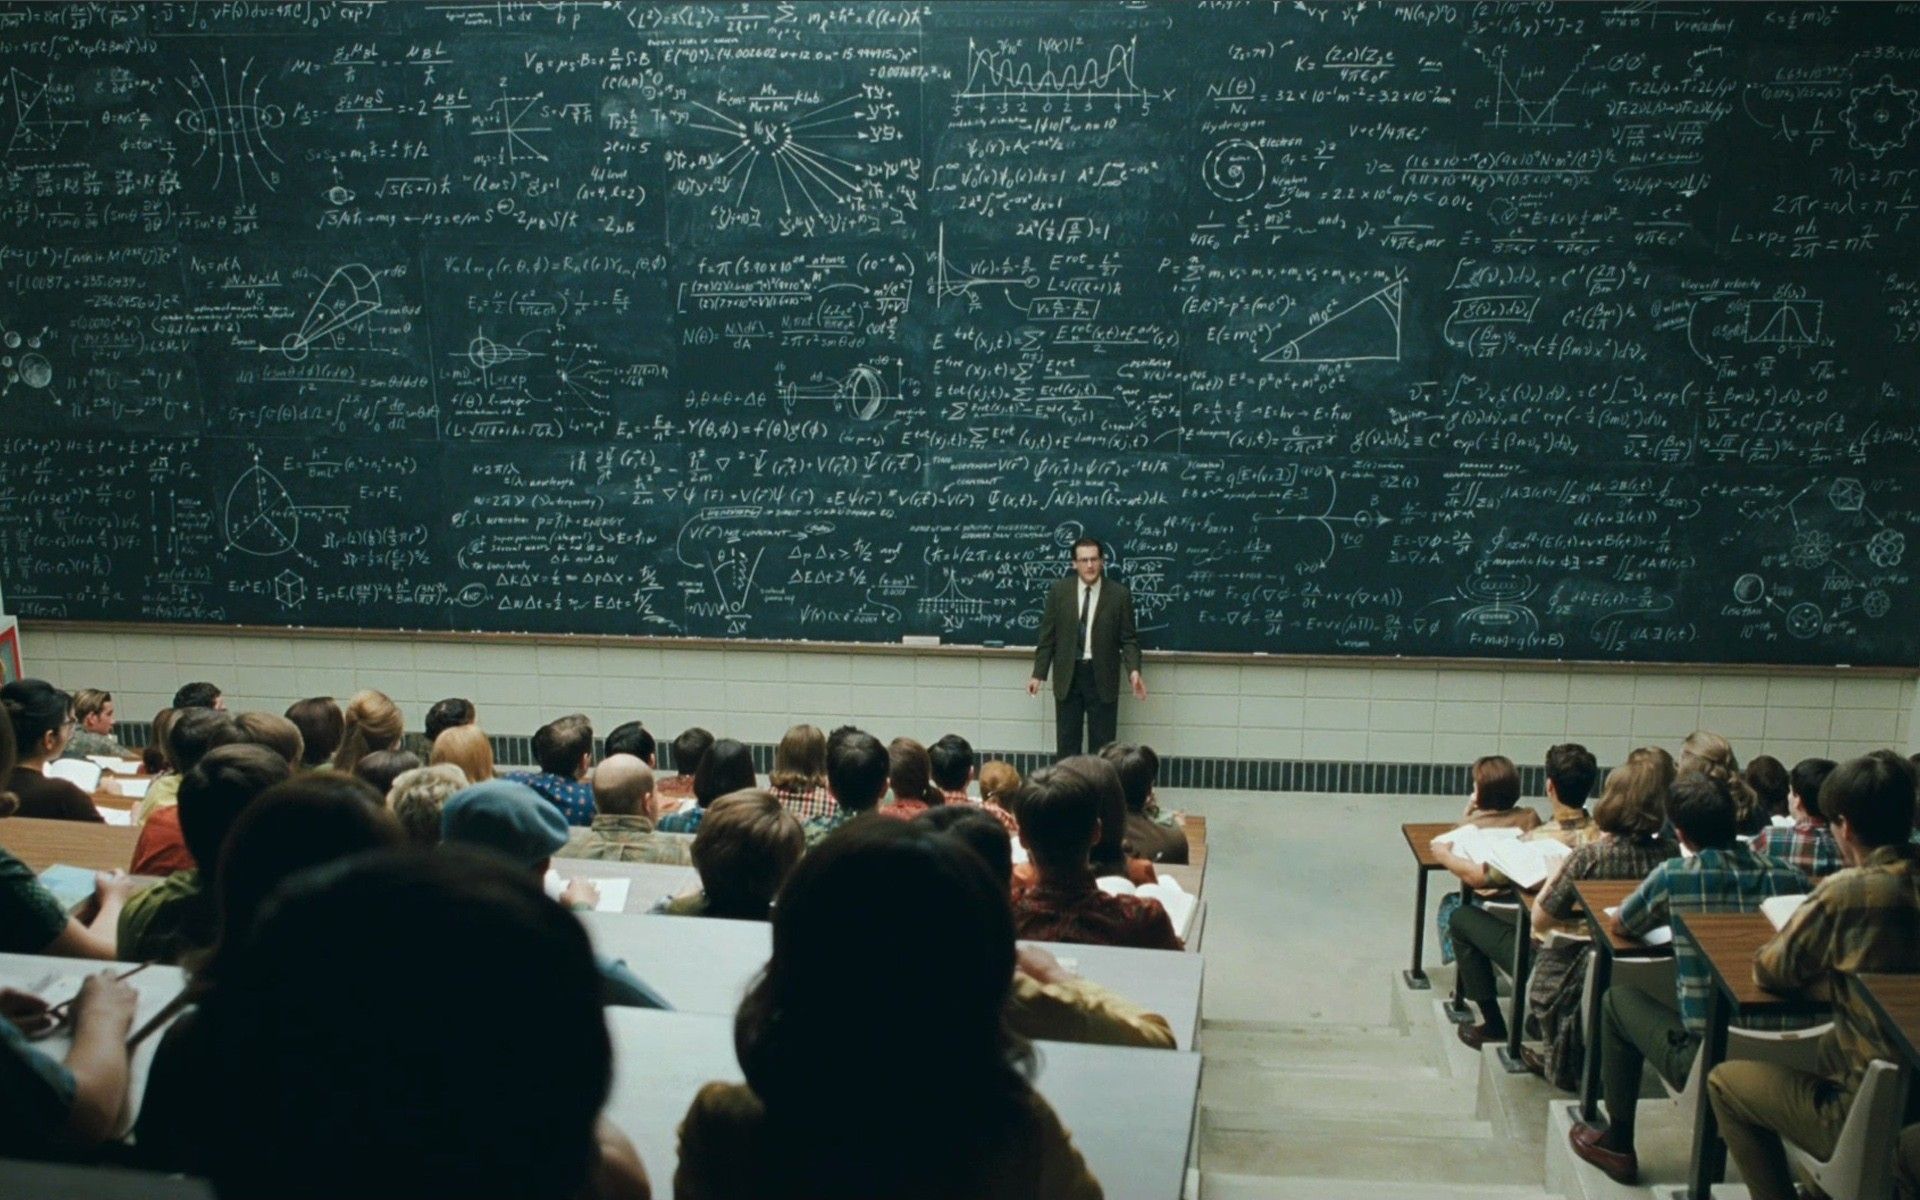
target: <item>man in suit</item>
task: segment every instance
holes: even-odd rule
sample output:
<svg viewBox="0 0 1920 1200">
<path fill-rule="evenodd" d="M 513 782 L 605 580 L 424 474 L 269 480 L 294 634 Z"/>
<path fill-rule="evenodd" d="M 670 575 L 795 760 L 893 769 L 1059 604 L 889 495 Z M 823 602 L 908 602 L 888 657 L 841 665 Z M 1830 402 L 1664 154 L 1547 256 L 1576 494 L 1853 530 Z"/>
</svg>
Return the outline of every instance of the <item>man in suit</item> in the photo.
<svg viewBox="0 0 1920 1200">
<path fill-rule="evenodd" d="M 1125 586 L 1103 577 L 1104 549 L 1098 538 L 1082 537 L 1072 547 L 1074 573 L 1056 582 L 1049 591 L 1042 614 L 1029 693 L 1035 696 L 1051 671 L 1056 705 L 1058 757 L 1064 758 L 1083 753 L 1083 724 L 1088 740 L 1084 748 L 1092 752 L 1115 740 L 1120 676 L 1124 665 L 1134 696 L 1143 701 L 1148 693 L 1140 672 L 1140 653 L 1131 596 Z"/>
</svg>

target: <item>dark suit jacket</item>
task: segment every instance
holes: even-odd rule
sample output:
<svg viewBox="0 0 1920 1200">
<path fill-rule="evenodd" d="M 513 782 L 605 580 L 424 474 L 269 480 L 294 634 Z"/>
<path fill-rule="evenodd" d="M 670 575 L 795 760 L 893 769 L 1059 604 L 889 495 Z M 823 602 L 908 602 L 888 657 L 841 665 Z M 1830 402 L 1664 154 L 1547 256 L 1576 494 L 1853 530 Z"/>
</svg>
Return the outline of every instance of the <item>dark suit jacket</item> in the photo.
<svg viewBox="0 0 1920 1200">
<path fill-rule="evenodd" d="M 1097 696 L 1103 702 L 1116 702 L 1124 675 L 1140 669 L 1140 654 L 1131 595 L 1125 587 L 1103 573 L 1098 600 L 1093 616 L 1091 636 Z M 1071 573 L 1051 586 L 1043 609 L 1032 674 L 1046 680 L 1051 672 L 1056 701 L 1069 696 L 1079 655 L 1079 577 Z"/>
</svg>

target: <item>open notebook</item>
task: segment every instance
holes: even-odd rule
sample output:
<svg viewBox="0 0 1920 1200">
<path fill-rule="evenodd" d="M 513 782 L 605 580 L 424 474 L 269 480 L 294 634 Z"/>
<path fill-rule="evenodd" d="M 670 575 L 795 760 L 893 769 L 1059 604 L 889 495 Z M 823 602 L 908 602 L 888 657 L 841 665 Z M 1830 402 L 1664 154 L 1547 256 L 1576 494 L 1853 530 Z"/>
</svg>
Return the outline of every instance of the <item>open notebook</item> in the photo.
<svg viewBox="0 0 1920 1200">
<path fill-rule="evenodd" d="M 1488 828 L 1461 826 L 1435 840 L 1449 843 L 1454 853 L 1475 863 L 1497 868 L 1518 887 L 1527 890 L 1537 889 L 1553 870 L 1571 852 L 1564 844 L 1550 838 L 1523 840 L 1520 830 L 1512 828 Z"/>
<path fill-rule="evenodd" d="M 1760 902 L 1759 909 L 1768 919 L 1775 930 L 1782 929 L 1799 909 L 1809 898 L 1806 894 L 1775 895 Z"/>
<path fill-rule="evenodd" d="M 1189 937 L 1197 905 L 1197 898 L 1183 891 L 1176 879 L 1163 875 L 1154 883 L 1136 886 L 1124 878 L 1117 876 L 1101 877 L 1096 882 L 1096 886 L 1109 894 L 1138 896 L 1157 900 L 1167 912 L 1177 935 L 1184 940 Z"/>
</svg>

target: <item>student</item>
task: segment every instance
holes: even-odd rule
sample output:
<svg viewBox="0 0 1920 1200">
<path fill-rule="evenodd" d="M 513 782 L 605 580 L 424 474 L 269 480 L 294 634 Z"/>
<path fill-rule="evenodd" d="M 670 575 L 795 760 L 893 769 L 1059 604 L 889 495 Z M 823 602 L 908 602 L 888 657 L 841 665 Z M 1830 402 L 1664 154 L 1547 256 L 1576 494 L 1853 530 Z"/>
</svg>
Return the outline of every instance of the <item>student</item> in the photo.
<svg viewBox="0 0 1920 1200">
<path fill-rule="evenodd" d="M 1187 835 L 1177 819 L 1157 820 L 1148 814 L 1154 807 L 1159 756 L 1149 747 L 1124 743 L 1113 743 L 1102 749 L 1101 757 L 1116 767 L 1122 787 L 1127 811 L 1125 834 L 1132 853 L 1151 862 L 1184 865 L 1190 861 L 1190 849 Z"/>
<path fill-rule="evenodd" d="M 1705 1031 L 1707 1002 L 1712 985 L 1707 964 L 1688 938 L 1675 939 L 1676 1002 L 1673 1006 L 1638 989 L 1610 988 L 1604 997 L 1598 1042 L 1587 1051 L 1600 1054 L 1600 1072 L 1609 1121 L 1604 1131 L 1576 1121 L 1568 1133 L 1571 1150 L 1618 1182 L 1629 1185 L 1638 1177 L 1633 1134 L 1643 1065 L 1650 1065 L 1673 1087 L 1683 1086 Z M 1683 772 L 1669 790 L 1668 818 L 1688 856 L 1670 859 L 1656 867 L 1607 922 L 1622 936 L 1638 937 L 1669 923 L 1671 912 L 1752 912 L 1765 897 L 1805 891 L 1806 879 L 1797 871 L 1754 853 L 1737 839 L 1737 808 L 1728 777 L 1696 770 Z"/>
<path fill-rule="evenodd" d="M 355 693 L 343 712 L 343 731 L 340 743 L 331 761 L 333 770 L 349 772 L 369 753 L 397 748 L 403 732 L 403 717 L 398 707 L 383 693 L 370 689 Z"/>
<path fill-rule="evenodd" d="M 67 1018 L 73 1042 L 61 1062 L 34 1050 L 28 1039 L 49 1033 L 57 1022 L 43 998 L 0 986 L 0 1156 L 34 1159 L 61 1158 L 79 1149 L 101 1145 L 116 1135 L 127 1100 L 130 1072 L 127 1038 L 137 1009 L 138 993 L 108 970 L 84 978 Z"/>
<path fill-rule="evenodd" d="M 1750 759 L 1742 776 L 1756 796 L 1759 808 L 1770 820 L 1789 816 L 1790 775 L 1780 760 L 1765 754 Z"/>
<path fill-rule="evenodd" d="M 4 849 L 0 849 L 0 953 L 37 954 L 75 958 L 114 959 L 118 917 L 131 889 L 131 880 L 120 872 L 97 874 L 95 897 L 81 910 L 93 909 L 86 924 L 72 916 L 39 881 L 32 870 Z M 0 780 L 11 776 L 16 758 L 12 722 L 0 719 Z M 12 815 L 18 800 L 11 792 L 0 790 L 0 819 Z M 0 822 L 0 836 L 4 836 L 5 826 Z"/>
<path fill-rule="evenodd" d="M 975 804 L 967 789 L 975 777 L 975 755 L 969 742 L 959 735 L 950 733 L 943 736 L 927 748 L 932 783 L 941 793 L 945 804 Z"/>
<path fill-rule="evenodd" d="M 353 769 L 353 774 L 367 783 L 383 797 L 387 795 L 398 776 L 424 765 L 418 755 L 406 750 L 391 749 L 372 752 L 362 757 Z"/>
<path fill-rule="evenodd" d="M 1837 766 L 1832 759 L 1810 758 L 1797 763 L 1790 774 L 1787 795 L 1789 812 L 1794 822 L 1791 827 L 1768 826 L 1751 843 L 1755 853 L 1784 863 L 1815 879 L 1834 874 L 1843 867 L 1841 853 L 1827 822 L 1818 811 L 1818 798 L 1824 783 Z"/>
<path fill-rule="evenodd" d="M 1915 814 L 1915 780 L 1905 761 L 1891 751 L 1878 751 L 1835 768 L 1819 792 L 1818 806 L 1826 814 L 1846 868 L 1820 883 L 1784 928 L 1756 953 L 1752 975 L 1758 985 L 1783 993 L 1810 993 L 1832 1004 L 1833 1029 L 1820 1040 L 1817 1071 L 1806 1072 L 1759 1061 L 1723 1062 L 1710 1073 L 1706 1084 L 1722 1134 L 1753 1200 L 1794 1200 L 1796 1192 L 1781 1141 L 1783 1135 L 1818 1158 L 1830 1155 L 1870 1061 L 1900 1061 L 1858 979 L 1862 973 L 1920 973 L 1920 848 L 1910 843 Z"/>
<path fill-rule="evenodd" d="M 386 796 L 386 803 L 403 829 L 409 842 L 420 847 L 431 847 L 440 844 L 443 807 L 450 797 L 467 787 L 471 782 L 458 767 L 449 763 L 439 763 L 406 771 L 396 778 Z"/>
<path fill-rule="evenodd" d="M 570 826 L 588 827 L 594 814 L 593 793 L 585 778 L 590 768 L 593 736 L 589 718 L 577 713 L 560 718 L 541 727 L 532 737 L 532 752 L 541 772 L 522 777 L 520 781 L 554 806 Z"/>
<path fill-rule="evenodd" d="M 428 765 L 449 764 L 459 769 L 469 783 L 485 782 L 496 777 L 497 773 L 490 740 L 477 724 L 468 723 L 450 728 L 432 740 Z"/>
<path fill-rule="evenodd" d="M 695 772 L 693 792 L 694 805 L 660 818 L 656 825 L 660 832 L 694 834 L 700 829 L 707 809 L 721 796 L 756 787 L 757 780 L 750 752 L 745 745 L 731 738 L 723 738 L 716 741 L 702 754 Z"/>
<path fill-rule="evenodd" d="M 1482 1016 L 1479 1025 L 1456 1025 L 1456 1037 L 1471 1048 L 1478 1049 L 1487 1042 L 1504 1040 L 1508 1033 L 1496 999 L 1495 964 L 1511 963 L 1517 934 L 1514 921 L 1506 915 L 1491 913 L 1476 905 L 1462 904 L 1450 914 L 1449 932 L 1457 956 L 1459 989 L 1463 998 L 1475 1004 Z M 1522 835 L 1521 841 L 1552 840 L 1575 849 L 1592 841 L 1601 833 L 1584 807 L 1598 776 L 1596 759 L 1586 748 L 1572 742 L 1551 746 L 1545 758 L 1546 792 L 1553 815 L 1549 822 Z M 1455 853 L 1447 843 L 1434 842 L 1433 856 L 1471 888 L 1481 889 L 1512 886 L 1510 880 L 1494 865 L 1475 863 Z"/>
<path fill-rule="evenodd" d="M 1016 928 L 1020 937 L 1036 940 L 1132 946 L 1137 948 L 1179 950 L 1184 946 L 1158 900 L 1104 893 L 1098 889 L 1089 857 L 1102 839 L 1101 790 L 1087 774 L 1057 766 L 1040 769 L 1027 779 L 1014 800 L 1022 838 L 1037 876 L 1035 884 L 1015 894 L 1013 903 Z"/>
<path fill-rule="evenodd" d="M 207 752 L 219 746 L 247 741 L 247 737 L 226 712 L 203 707 L 175 711 L 166 733 L 167 756 L 171 771 L 150 784 L 146 794 L 133 808 L 133 821 L 143 827 L 158 812 L 175 805 L 181 780 Z"/>
<path fill-rule="evenodd" d="M 227 707 L 221 689 L 211 682 L 198 681 L 185 684 L 178 688 L 173 698 L 172 707 L 177 710 L 201 708 L 224 712 Z"/>
<path fill-rule="evenodd" d="M 297 701 L 288 708 L 284 715 L 300 729 L 303 741 L 302 768 L 310 770 L 328 768 L 344 734 L 344 714 L 332 697 L 314 697 Z"/>
<path fill-rule="evenodd" d="M 1052 1110 L 1030 1085 L 1032 1050 L 1008 1030 L 1002 1017 L 1015 967 L 1014 933 L 1000 889 L 977 854 L 906 821 L 860 821 L 836 833 L 802 861 L 775 911 L 771 960 L 742 1003 L 735 1025 L 735 1042 L 746 1083 L 709 1083 L 698 1093 L 681 1124 L 674 1194 L 679 1200 L 789 1200 L 825 1196 L 1091 1200 L 1102 1192 Z M 853 1113 L 901 1115 L 878 1132 L 873 1122 L 845 1118 Z M 882 1002 L 900 992 L 911 981 L 912 1003 Z M 965 1123 L 965 1137 L 936 1114 L 951 1114 Z"/>
<path fill-rule="evenodd" d="M 831 815 L 836 805 L 826 786 L 826 736 L 818 727 L 810 724 L 798 724 L 788 729 L 776 747 L 770 779 L 770 788 L 784 807 L 803 823 L 815 817 Z"/>
<path fill-rule="evenodd" d="M 652 771 L 640 758 L 627 754 L 613 754 L 596 766 L 591 776 L 596 812 L 588 829 L 575 829 L 555 857 L 678 865 L 690 865 L 692 838 L 685 835 L 659 833 L 654 826 L 659 812 Z"/>
<path fill-rule="evenodd" d="M 1684 741 L 1678 765 L 1680 775 L 1695 770 L 1725 781 L 1736 804 L 1736 832 L 1742 836 L 1751 836 L 1767 826 L 1769 819 L 1757 795 L 1743 778 L 1739 762 L 1727 738 L 1711 731 L 1696 730 Z"/>
<path fill-rule="evenodd" d="M 809 848 L 816 846 L 830 834 L 860 816 L 875 812 L 888 787 L 889 757 L 886 749 L 871 735 L 859 730 L 843 728 L 830 735 L 827 763 L 828 782 L 837 804 L 833 813 L 807 821 L 804 826 L 806 843 Z"/>
<path fill-rule="evenodd" d="M 182 779 L 176 812 L 194 868 L 177 871 L 129 900 L 120 915 L 117 939 L 119 957 L 131 961 L 181 962 L 191 952 L 210 946 L 216 931 L 215 903 L 219 854 L 228 833 L 243 810 L 268 788 L 291 777 L 291 769 L 284 758 L 264 746 L 241 742 L 211 749 Z"/>
<path fill-rule="evenodd" d="M 64 757 L 81 758 L 103 756 L 124 759 L 134 757 L 113 737 L 115 710 L 112 694 L 101 689 L 83 688 L 73 694 L 73 712 L 78 725 L 64 752 Z"/>
<path fill-rule="evenodd" d="M 1574 850 L 1542 888 L 1533 908 L 1532 932 L 1540 942 L 1529 977 L 1528 1009 L 1542 1027 L 1543 1051 L 1523 1047 L 1522 1056 L 1529 1068 L 1563 1090 L 1576 1088 L 1585 1051 L 1580 1005 L 1589 948 L 1582 925 L 1576 925 L 1578 905 L 1574 884 L 1582 880 L 1641 880 L 1657 866 L 1678 854 L 1678 847 L 1660 834 L 1665 816 L 1667 785 L 1662 764 L 1651 756 L 1635 754 L 1609 774 L 1599 799 L 1591 808 L 1595 827 L 1605 835 Z M 1552 933 L 1571 929 L 1579 939 L 1552 940 Z"/>
<path fill-rule="evenodd" d="M 496 780 L 465 788 L 447 801 L 442 812 L 442 842 L 445 847 L 467 846 L 493 852 L 528 872 L 535 881 L 544 880 L 554 855 L 567 841 L 569 828 L 553 807 L 525 785 L 512 780 Z M 669 1005 L 633 975 L 622 960 L 601 958 L 600 963 L 606 989 L 605 1002 L 612 1005 L 667 1009 Z M 599 900 L 597 890 L 587 880 L 575 879 L 566 884 L 558 899 L 569 910 L 591 910 Z"/>
<path fill-rule="evenodd" d="M 240 714 L 234 721 L 248 742 L 265 746 L 281 756 L 288 764 L 290 769 L 298 769 L 304 757 L 304 740 L 298 726 L 286 717 L 266 712 L 253 711 Z"/>
<path fill-rule="evenodd" d="M 1009 1025 L 1014 1032 L 1029 1039 L 1172 1049 L 1177 1042 L 1166 1019 L 1068 971 L 1052 954 L 1039 946 L 1018 946 L 1014 987 L 1006 1008 Z M 1012 896 L 1011 840 L 1003 827 L 972 805 L 950 804 L 931 809 L 914 820 L 913 825 L 931 828 L 967 846 L 984 859 L 1001 893 Z"/>
<path fill-rule="evenodd" d="M 657 741 L 640 721 L 629 721 L 615 727 L 605 738 L 604 751 L 606 756 L 625 754 L 638 758 L 651 769 L 656 768 Z"/>
<path fill-rule="evenodd" d="M 612 1061 L 594 958 L 586 934 L 522 872 L 476 851 L 443 850 L 434 854 L 383 852 L 310 871 L 288 884 L 199 1006 L 167 1030 L 141 1117 L 140 1152 L 150 1154 L 148 1129 L 162 1092 L 171 1124 L 170 1158 L 211 1179 L 219 1196 L 240 1200 L 353 1196 L 514 1197 L 520 1200 L 646 1200 L 648 1183 L 632 1144 L 597 1117 L 609 1094 Z M 534 1025 L 539 1036 L 502 1037 Z M 189 1063 L 205 1074 L 184 1076 Z"/>
<path fill-rule="evenodd" d="M 1077 755 L 1056 763 L 1055 767 L 1085 775 L 1098 793 L 1101 835 L 1092 852 L 1090 861 L 1096 879 L 1110 877 L 1122 878 L 1137 886 L 1157 882 L 1157 874 L 1149 861 L 1131 854 L 1125 841 L 1127 811 L 1123 788 L 1116 769 L 1107 760 L 1090 755 Z M 1037 876 L 1031 863 L 1015 871 L 1016 889 L 1031 886 Z"/>
<path fill-rule="evenodd" d="M 701 761 L 716 739 L 704 728 L 693 727 L 684 731 L 671 742 L 672 763 L 677 775 L 657 782 L 658 794 L 665 799 L 680 801 L 692 801 L 695 774 Z"/>
<path fill-rule="evenodd" d="M 898 737 L 888 744 L 890 802 L 879 810 L 882 815 L 899 819 L 909 819 L 944 801 L 944 797 L 932 786 L 930 760 L 926 748 L 912 738 Z"/>
<path fill-rule="evenodd" d="M 152 778 L 156 781 L 170 770 L 166 749 L 166 738 L 175 716 L 175 709 L 163 708 L 156 713 L 150 725 L 151 731 L 149 744 L 140 751 L 141 773 Z"/>
<path fill-rule="evenodd" d="M 39 679 L 17 679 L 0 687 L 0 703 L 10 724 L 18 757 L 5 786 L 18 799 L 17 815 L 31 818 L 99 822 L 104 820 L 89 795 L 69 781 L 44 775 L 45 765 L 61 757 L 74 727 L 72 703 L 68 694 Z"/>
<path fill-rule="evenodd" d="M 452 697 L 435 702 L 429 709 L 424 719 L 423 726 L 426 741 L 430 745 L 436 742 L 443 733 L 453 728 L 474 724 L 477 720 L 477 712 L 471 701 L 464 698 Z"/>
<path fill-rule="evenodd" d="M 785 880 L 807 848 L 802 824 L 783 808 L 770 791 L 746 788 L 715 799 L 691 844 L 690 856 L 700 876 L 699 891 L 663 900 L 653 911 L 665 914 L 765 921 Z"/>
<path fill-rule="evenodd" d="M 982 765 L 979 771 L 979 783 L 982 808 L 1002 824 L 1011 837 L 1018 838 L 1018 823 L 1012 812 L 1012 799 L 1022 784 L 1022 779 L 1018 770 L 1004 760 L 992 760 Z"/>
</svg>

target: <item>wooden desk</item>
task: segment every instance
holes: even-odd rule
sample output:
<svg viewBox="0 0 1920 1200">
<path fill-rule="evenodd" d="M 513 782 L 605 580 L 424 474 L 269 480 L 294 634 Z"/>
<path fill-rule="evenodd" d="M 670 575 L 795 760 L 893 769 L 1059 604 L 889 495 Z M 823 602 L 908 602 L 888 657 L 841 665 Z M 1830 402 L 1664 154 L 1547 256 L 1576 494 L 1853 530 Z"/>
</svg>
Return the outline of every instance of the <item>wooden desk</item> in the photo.
<svg viewBox="0 0 1920 1200">
<path fill-rule="evenodd" d="M 1058 1114 L 1111 1200 L 1176 1200 L 1182 1193 L 1202 1060 L 1198 1054 L 1046 1042 L 1036 1044 L 1040 1067 L 1034 1084 Z M 615 1048 L 615 1078 L 605 1116 L 635 1142 L 658 1193 L 665 1196 L 677 1162 L 677 1128 L 699 1087 L 712 1080 L 739 1082 L 743 1077 L 733 1053 L 732 1017 L 611 1007 L 606 1013 Z"/>
<path fill-rule="evenodd" d="M 1207 822 L 1205 817 L 1192 814 L 1182 814 L 1180 818 L 1181 825 L 1187 836 L 1189 848 L 1189 858 L 1188 865 L 1205 870 L 1207 858 Z"/>
<path fill-rule="evenodd" d="M 59 863 L 100 871 L 125 870 L 130 866 L 139 831 L 129 826 L 114 826 L 91 822 L 9 817 L 0 820 L 0 845 L 38 874 L 47 867 Z"/>
<path fill-rule="evenodd" d="M 1433 839 L 1457 827 L 1457 823 L 1406 823 L 1400 828 L 1414 858 L 1416 873 L 1416 894 L 1413 927 L 1411 966 L 1403 975 L 1403 980 L 1410 989 L 1425 990 L 1430 988 L 1430 982 L 1422 967 L 1424 936 L 1428 899 L 1428 874 L 1444 869 L 1432 855 L 1431 844 Z"/>
<path fill-rule="evenodd" d="M 1920 975 L 1902 974 L 1860 974 L 1858 980 L 1867 999 L 1896 1050 L 1902 1055 L 1909 1070 L 1920 1069 Z"/>
<path fill-rule="evenodd" d="M 580 915 L 600 953 L 625 960 L 638 976 L 679 1011 L 731 1015 L 771 953 L 771 927 L 768 923 L 679 917 L 586 913 Z M 1198 955 L 1102 946 L 1033 942 L 1061 960 L 1070 970 L 1168 1018 L 1180 1050 L 1192 1049 L 1199 1016 L 1205 961 Z"/>
<path fill-rule="evenodd" d="M 1771 922 L 1761 913 L 1687 913 L 1675 910 L 1671 915 L 1675 936 L 1690 939 L 1708 965 L 1713 984 L 1709 997 L 1706 1034 L 1699 1051 L 1701 1085 L 1697 1098 L 1693 1146 L 1688 1187 L 1683 1194 L 1694 1200 L 1710 1200 L 1712 1185 L 1724 1175 L 1726 1147 L 1719 1134 L 1705 1081 L 1713 1068 L 1725 1059 L 1729 1025 L 1736 1019 L 1770 1016 L 1817 1014 L 1826 1011 L 1826 1006 L 1803 998 L 1787 996 L 1764 989 L 1754 982 L 1752 965 L 1756 951 L 1776 934 Z"/>
<path fill-rule="evenodd" d="M 1609 983 L 1615 958 L 1671 958 L 1671 945 L 1651 946 L 1637 939 L 1615 935 L 1605 920 L 1605 909 L 1618 907 L 1640 884 L 1640 880 L 1586 880 L 1575 882 L 1574 888 L 1590 932 L 1592 948 L 1588 969 L 1593 976 L 1585 1018 L 1588 1043 L 1582 1066 L 1580 1097 L 1580 1117 L 1585 1123 L 1597 1124 L 1600 1087 L 1600 1062 L 1596 1046 L 1601 1017 L 1601 1006 Z"/>
</svg>

